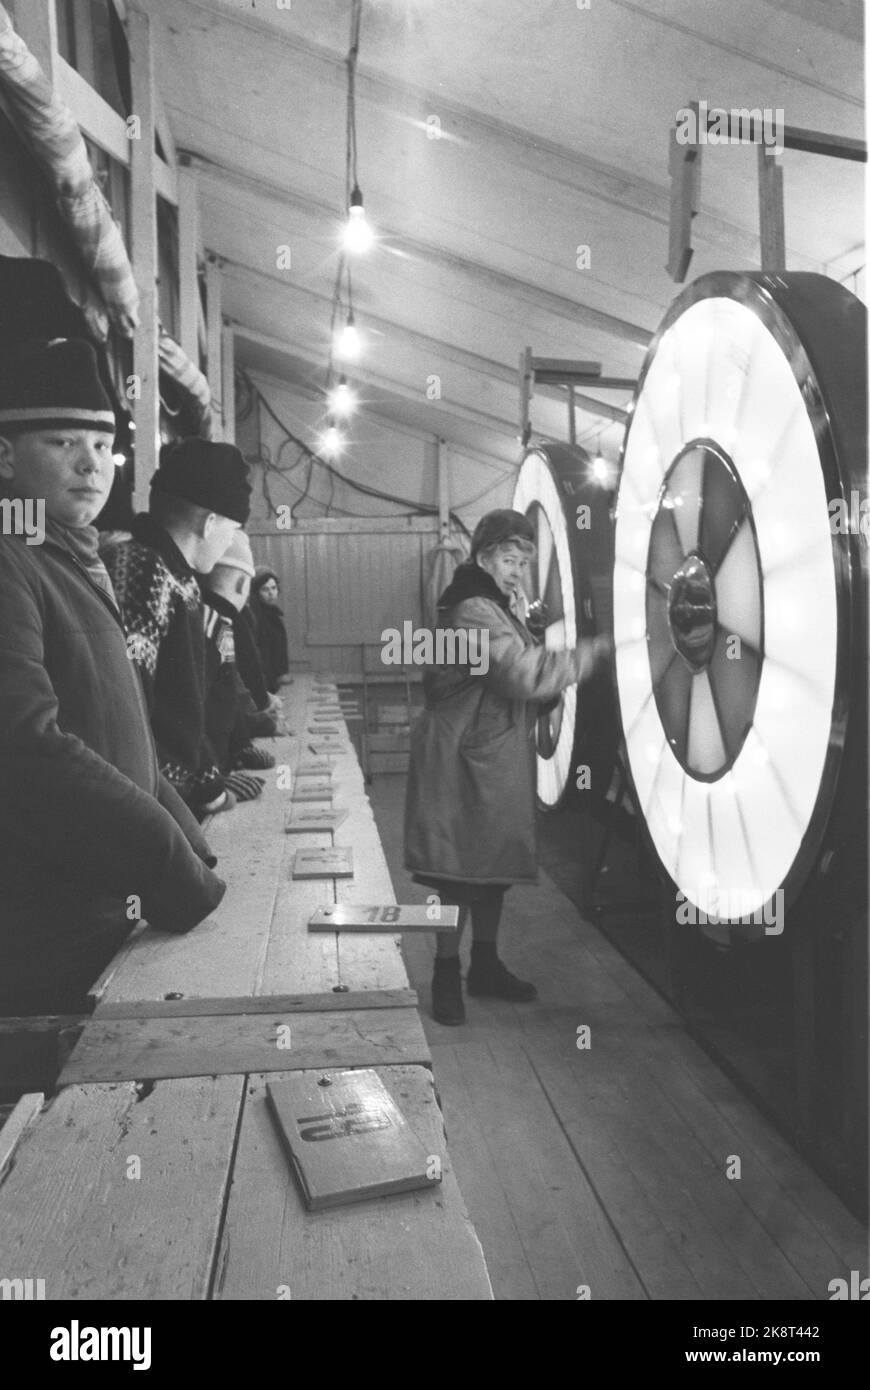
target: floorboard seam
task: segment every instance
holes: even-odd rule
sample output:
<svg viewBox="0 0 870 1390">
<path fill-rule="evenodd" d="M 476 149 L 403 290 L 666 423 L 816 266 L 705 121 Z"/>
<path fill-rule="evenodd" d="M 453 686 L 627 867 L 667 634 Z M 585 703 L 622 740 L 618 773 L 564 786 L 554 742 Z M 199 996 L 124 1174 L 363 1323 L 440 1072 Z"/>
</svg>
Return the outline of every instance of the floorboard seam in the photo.
<svg viewBox="0 0 870 1390">
<path fill-rule="evenodd" d="M 554 1104 L 548 1089 L 541 1076 L 530 1054 L 523 1045 L 523 1050 L 554 1117 L 569 1146 L 582 1173 L 603 1215 L 648 1301 L 652 1301 L 650 1292 L 600 1194 L 597 1187 L 576 1148 Z"/>
</svg>

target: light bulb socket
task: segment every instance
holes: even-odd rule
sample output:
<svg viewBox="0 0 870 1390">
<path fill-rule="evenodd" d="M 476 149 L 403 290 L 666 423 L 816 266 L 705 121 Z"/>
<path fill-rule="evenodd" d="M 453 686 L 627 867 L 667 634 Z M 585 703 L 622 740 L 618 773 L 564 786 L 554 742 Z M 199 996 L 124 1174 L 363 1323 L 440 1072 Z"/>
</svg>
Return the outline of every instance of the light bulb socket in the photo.
<svg viewBox="0 0 870 1390">
<path fill-rule="evenodd" d="M 362 192 L 358 184 L 354 184 L 350 199 L 350 210 L 352 211 L 356 208 L 363 209 L 363 197 Z"/>
</svg>

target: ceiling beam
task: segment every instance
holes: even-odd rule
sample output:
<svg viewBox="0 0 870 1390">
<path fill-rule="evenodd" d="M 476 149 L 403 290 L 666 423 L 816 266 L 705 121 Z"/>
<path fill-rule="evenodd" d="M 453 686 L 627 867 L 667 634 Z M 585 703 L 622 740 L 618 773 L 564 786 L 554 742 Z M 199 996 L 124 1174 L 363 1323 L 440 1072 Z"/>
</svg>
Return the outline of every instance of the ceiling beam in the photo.
<svg viewBox="0 0 870 1390">
<path fill-rule="evenodd" d="M 716 37 L 702 29 L 681 23 L 669 13 L 659 12 L 654 7 L 656 3 L 670 5 L 671 0 L 623 0 L 610 0 L 614 4 L 639 16 L 644 20 L 655 22 L 692 40 L 695 45 L 721 51 L 763 70 L 766 74 L 775 73 L 797 84 L 812 88 L 863 111 L 863 101 L 859 98 L 845 94 L 841 87 L 819 81 L 807 73 L 802 73 L 777 63 L 771 58 L 769 46 L 765 51 L 760 45 L 755 48 L 745 48 Z M 825 0 L 825 5 L 813 4 L 814 11 L 826 8 L 830 0 Z"/>
<path fill-rule="evenodd" d="M 471 277 L 536 308 L 575 323 L 585 323 L 590 327 L 643 348 L 647 347 L 653 336 L 652 331 L 578 301 L 557 294 L 494 268 L 379 224 L 379 240 L 421 260 Z M 247 188 L 257 197 L 265 198 L 286 208 L 288 200 L 305 211 L 309 211 L 328 222 L 337 216 L 334 206 L 246 172 L 186 148 L 182 153 L 200 173 L 220 183 L 227 178 L 239 186 Z"/>
<path fill-rule="evenodd" d="M 444 420 L 439 420 L 438 429 L 428 428 L 390 413 L 388 400 L 367 399 L 361 407 L 361 413 L 371 417 L 384 427 L 418 440 L 432 442 L 439 438 L 445 438 L 449 445 L 480 464 L 501 474 L 510 473 L 517 465 L 513 448 L 495 452 L 478 444 L 470 443 L 465 435 L 445 429 Z M 322 400 L 322 393 L 311 384 L 294 377 L 276 376 L 274 372 L 255 364 L 245 366 L 245 370 L 259 381 L 309 400 Z M 255 345 L 267 347 L 279 354 L 289 356 L 286 345 L 241 325 L 233 325 L 237 338 Z M 382 385 L 376 374 L 368 373 L 372 385 L 399 400 L 400 394 L 391 383 L 384 381 Z M 314 364 L 294 357 L 292 361 L 315 372 Z M 409 391 L 404 398 L 415 404 L 420 404 Z M 518 449 L 517 436 L 513 435 L 512 442 Z"/>
<path fill-rule="evenodd" d="M 440 417 L 442 411 L 515 441 L 518 437 L 516 424 L 459 402 L 443 398 L 436 403 L 426 400 L 418 390 L 379 374 L 359 364 L 354 364 L 351 373 L 355 382 L 373 386 L 399 398 L 408 400 Z M 290 359 L 297 357 L 293 348 L 270 335 L 249 328 L 234 321 L 233 326 L 237 337 L 265 347 Z M 314 385 L 301 382 L 294 378 L 293 385 L 310 390 L 313 395 L 321 394 Z M 313 373 L 319 370 L 305 353 L 302 360 L 311 367 Z M 439 431 L 434 427 L 424 433 L 436 436 Z"/>
<path fill-rule="evenodd" d="M 400 120 L 418 126 L 424 139 L 425 117 L 438 112 L 445 138 L 481 147 L 485 141 L 497 160 L 546 178 L 609 205 L 660 224 L 666 246 L 670 214 L 670 183 L 649 180 L 550 140 L 427 89 L 358 64 L 355 77 L 357 102 L 368 101 Z M 344 80 L 346 56 L 273 25 L 255 12 L 239 10 L 232 0 L 187 0 L 186 9 L 206 12 L 212 21 L 219 17 L 256 34 L 273 49 L 280 48 L 300 56 L 309 74 L 315 64 Z M 699 232 L 712 248 L 728 253 L 729 259 L 755 264 L 759 255 L 755 227 L 740 226 L 704 210 Z"/>
<path fill-rule="evenodd" d="M 473 353 L 439 339 L 435 339 L 392 321 L 379 318 L 366 311 L 360 316 L 362 320 L 385 335 L 393 338 L 400 337 L 411 343 L 430 358 L 445 360 L 470 372 L 517 386 L 517 368 Z M 307 304 L 312 316 L 328 323 L 332 302 L 328 297 L 289 282 L 280 276 L 235 260 L 219 252 L 225 267 L 225 274 L 235 271 L 281 286 L 285 294 Z M 627 418 L 625 410 L 587 394 L 575 393 L 576 403 L 590 414 L 622 422 Z M 542 386 L 537 394 L 549 396 L 564 403 L 565 395 L 559 388 Z M 295 333 L 299 334 L 299 324 L 291 317 Z"/>
</svg>

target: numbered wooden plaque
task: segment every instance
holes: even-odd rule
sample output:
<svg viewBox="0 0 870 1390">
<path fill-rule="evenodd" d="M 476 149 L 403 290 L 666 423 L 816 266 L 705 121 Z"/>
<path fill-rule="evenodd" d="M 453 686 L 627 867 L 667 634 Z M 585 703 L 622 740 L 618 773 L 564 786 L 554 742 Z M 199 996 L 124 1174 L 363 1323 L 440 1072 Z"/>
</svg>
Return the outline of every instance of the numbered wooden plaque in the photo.
<svg viewBox="0 0 870 1390">
<path fill-rule="evenodd" d="M 334 764 L 332 759 L 326 758 L 320 758 L 316 759 L 310 759 L 299 764 L 296 770 L 296 776 L 308 776 L 314 774 L 322 774 L 331 776 Z"/>
<path fill-rule="evenodd" d="M 345 751 L 344 746 L 337 740 L 322 739 L 308 744 L 310 751 L 316 755 L 321 756 L 327 754 L 340 754 Z"/>
<path fill-rule="evenodd" d="M 297 779 L 291 796 L 291 802 L 332 801 L 333 787 L 331 781 L 311 778 L 301 783 Z"/>
<path fill-rule="evenodd" d="M 333 846 L 326 848 L 316 848 L 308 847 L 297 850 L 291 876 L 295 879 L 353 877 L 352 856 L 352 847 Z"/>
<path fill-rule="evenodd" d="M 324 1074 L 299 1073 L 283 1081 L 266 1083 L 272 1114 L 288 1154 L 306 1206 L 313 1211 L 418 1188 L 435 1187 L 440 1182 L 442 1167 L 439 1157 L 428 1154 L 374 1068 Z"/>
<path fill-rule="evenodd" d="M 321 723 L 314 722 L 308 726 L 308 732 L 314 735 L 338 736 L 341 731 L 338 726 L 332 724 L 327 722 Z"/>
<path fill-rule="evenodd" d="M 285 817 L 285 832 L 290 833 L 299 833 L 317 831 L 334 831 L 346 818 L 348 814 L 347 809 L 341 808 L 316 809 L 307 807 L 303 808 L 290 807 Z"/>
<path fill-rule="evenodd" d="M 344 931 L 359 934 L 394 934 L 410 932 L 456 931 L 458 926 L 458 906 L 402 904 L 361 905 L 344 903 L 325 906 L 318 909 L 309 920 L 308 932 Z M 437 912 L 437 917 L 430 915 Z"/>
</svg>

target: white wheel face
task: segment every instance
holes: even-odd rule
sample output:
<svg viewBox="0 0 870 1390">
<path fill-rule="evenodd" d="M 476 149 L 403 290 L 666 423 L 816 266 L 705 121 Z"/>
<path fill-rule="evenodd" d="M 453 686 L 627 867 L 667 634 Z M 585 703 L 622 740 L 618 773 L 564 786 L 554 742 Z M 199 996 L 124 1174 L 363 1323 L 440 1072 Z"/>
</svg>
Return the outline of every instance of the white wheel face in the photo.
<svg viewBox="0 0 870 1390">
<path fill-rule="evenodd" d="M 542 598 L 549 618 L 544 643 L 551 650 L 573 649 L 577 641 L 577 621 L 568 527 L 560 495 L 548 463 L 542 454 L 532 451 L 524 461 L 518 477 L 512 507 L 528 516 L 537 531 L 537 555 L 531 563 L 527 586 L 529 599 Z M 554 807 L 562 797 L 572 774 L 571 761 L 575 738 L 576 714 L 576 686 L 571 686 L 564 691 L 559 705 L 552 713 L 538 720 L 537 795 L 545 807 Z"/>
<path fill-rule="evenodd" d="M 793 370 L 780 344 L 754 311 L 730 298 L 706 298 L 693 304 L 665 330 L 643 380 L 626 440 L 615 522 L 614 633 L 619 700 L 627 751 L 637 796 L 657 852 L 675 884 L 695 906 L 724 920 L 760 910 L 783 884 L 797 857 L 817 803 L 831 737 L 837 658 L 838 614 L 833 545 L 824 476 L 813 426 Z"/>
</svg>

